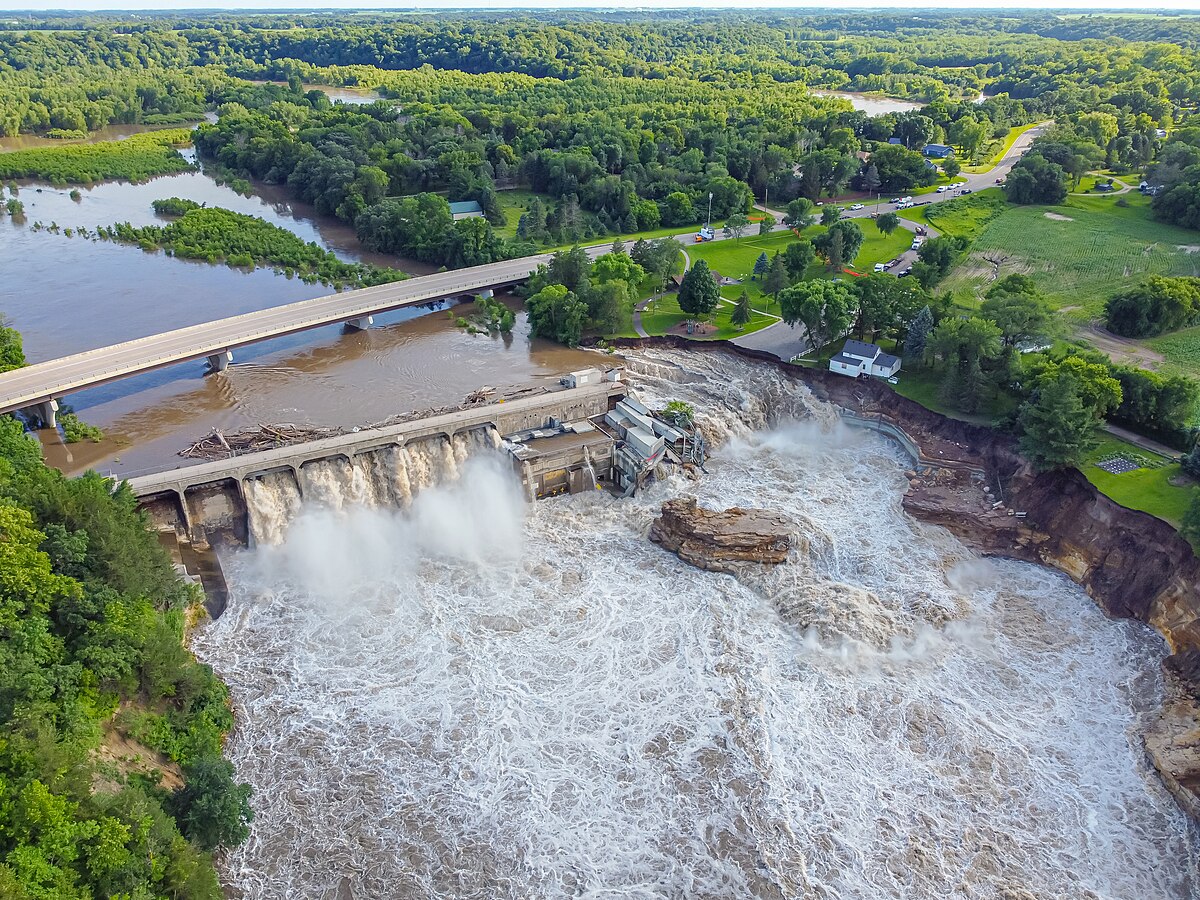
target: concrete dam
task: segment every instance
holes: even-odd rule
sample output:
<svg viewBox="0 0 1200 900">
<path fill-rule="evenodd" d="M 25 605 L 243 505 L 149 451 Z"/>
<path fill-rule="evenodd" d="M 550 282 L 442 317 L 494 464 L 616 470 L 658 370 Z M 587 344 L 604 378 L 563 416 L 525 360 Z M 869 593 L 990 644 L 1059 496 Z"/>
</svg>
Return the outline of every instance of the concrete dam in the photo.
<svg viewBox="0 0 1200 900">
<path fill-rule="evenodd" d="M 485 450 L 500 450 L 516 472 L 530 500 L 600 488 L 631 495 L 665 456 L 702 462 L 703 447 L 692 444 L 694 438 L 658 419 L 630 394 L 619 369 L 589 369 L 563 376 L 558 387 L 537 395 L 502 398 L 469 408 L 196 464 L 131 479 L 127 482 L 176 561 L 203 584 L 214 616 L 224 609 L 225 589 L 215 549 L 279 543 L 304 502 L 338 509 L 353 505 L 403 509 L 424 488 L 454 480 L 468 457 Z"/>
</svg>

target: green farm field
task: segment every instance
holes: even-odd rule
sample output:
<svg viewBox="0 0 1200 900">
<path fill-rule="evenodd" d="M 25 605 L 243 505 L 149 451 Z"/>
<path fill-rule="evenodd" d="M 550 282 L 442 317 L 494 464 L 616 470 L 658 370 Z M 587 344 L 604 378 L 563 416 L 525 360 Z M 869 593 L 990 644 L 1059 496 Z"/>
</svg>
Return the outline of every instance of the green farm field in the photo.
<svg viewBox="0 0 1200 900">
<path fill-rule="evenodd" d="M 969 255 L 944 284 L 952 290 L 979 292 L 995 278 L 1018 272 L 1032 276 L 1053 306 L 1077 321 L 1089 321 L 1101 316 L 1106 298 L 1148 275 L 1200 275 L 1200 238 L 1196 233 L 1152 220 L 1144 197 L 1124 195 L 1129 206 L 1117 206 L 1115 197 L 1072 197 L 1059 207 L 1011 207 L 986 225 Z"/>
</svg>

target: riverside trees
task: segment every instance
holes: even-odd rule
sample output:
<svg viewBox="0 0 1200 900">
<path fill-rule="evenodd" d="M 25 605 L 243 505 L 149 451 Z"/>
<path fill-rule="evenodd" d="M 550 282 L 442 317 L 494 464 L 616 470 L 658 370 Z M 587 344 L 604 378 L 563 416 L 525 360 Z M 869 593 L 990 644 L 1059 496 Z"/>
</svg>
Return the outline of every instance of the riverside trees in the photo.
<svg viewBox="0 0 1200 900">
<path fill-rule="evenodd" d="M 314 243 L 307 243 L 289 231 L 258 218 L 217 207 L 205 207 L 177 198 L 155 201 L 155 209 L 163 213 L 182 213 L 166 226 L 151 225 L 135 227 L 125 222 L 97 230 L 100 238 L 135 244 L 145 249 L 160 248 L 180 258 L 222 261 L 231 266 L 265 265 L 281 271 L 298 273 L 302 279 L 337 285 L 366 286 L 399 280 L 407 276 L 398 270 L 365 264 L 344 262 L 331 252 L 323 250 Z"/>
<path fill-rule="evenodd" d="M 197 599 L 175 573 L 168 556 L 147 529 L 130 491 L 94 474 L 71 480 L 43 465 L 38 448 L 14 419 L 0 418 L 0 455 L 5 461 L 0 496 L 0 668 L 5 674 L 0 685 L 0 779 L 6 799 L 0 818 L 0 894 L 17 898 L 89 898 L 97 896 L 171 896 L 193 900 L 217 900 L 222 894 L 206 850 L 241 842 L 249 816 L 248 788 L 234 784 L 232 769 L 219 757 L 223 733 L 233 725 L 227 692 L 208 667 L 199 665 L 182 645 L 184 609 Z M 176 794 L 155 785 L 153 756 L 147 752 L 140 762 L 152 776 L 141 778 L 106 769 L 96 761 L 95 749 L 110 731 L 135 739 L 181 766 L 187 783 Z M 186 798 L 189 814 L 178 810 Z"/>
<path fill-rule="evenodd" d="M 1096 427 L 1107 414 L 1118 407 L 1122 399 L 1121 386 L 1104 365 L 1071 356 L 1059 361 L 1046 361 L 1034 377 L 1034 387 L 1031 396 L 1021 407 L 1018 422 L 1021 431 L 1020 448 L 1041 470 L 1081 464 L 1084 453 L 1093 446 Z"/>
<path fill-rule="evenodd" d="M 624 317 L 631 311 L 646 275 L 644 268 L 622 249 L 615 249 L 592 263 L 581 248 L 555 253 L 548 265 L 540 266 L 526 285 L 528 295 L 526 303 L 531 329 L 533 334 L 571 346 L 577 345 L 586 329 L 606 333 L 616 330 Z"/>
</svg>

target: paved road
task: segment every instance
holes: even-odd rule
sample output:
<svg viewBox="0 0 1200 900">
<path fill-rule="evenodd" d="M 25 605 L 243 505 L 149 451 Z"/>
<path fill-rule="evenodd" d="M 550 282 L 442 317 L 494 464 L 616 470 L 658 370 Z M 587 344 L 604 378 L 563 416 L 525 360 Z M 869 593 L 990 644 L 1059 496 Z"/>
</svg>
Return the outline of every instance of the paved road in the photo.
<svg viewBox="0 0 1200 900">
<path fill-rule="evenodd" d="M 539 255 L 414 278 L 404 281 L 317 298 L 183 328 L 0 373 L 0 413 L 18 410 L 131 375 L 189 360 L 217 355 L 241 346 L 321 326 L 340 323 L 383 312 L 517 283 L 526 279 L 539 265 L 549 261 L 551 254 Z M 609 251 L 607 246 L 587 248 L 593 258 Z"/>
<path fill-rule="evenodd" d="M 218 355 L 245 345 L 317 327 L 344 322 L 387 311 L 518 283 L 526 279 L 539 265 L 549 261 L 551 254 L 539 255 L 414 278 L 400 282 L 312 299 L 166 332 L 41 363 L 0 374 L 0 414 L 23 409 L 128 376 L 190 360 Z M 1041 126 L 1023 134 L 994 169 L 985 174 L 969 176 L 966 186 L 979 190 L 1004 176 L 1041 130 Z M 593 259 L 609 250 L 607 244 L 586 249 Z M 949 200 L 951 193 L 928 195 L 928 203 Z M 874 210 L 873 206 L 847 215 L 864 218 Z M 694 234 L 677 236 L 684 245 L 694 242 Z"/>
</svg>

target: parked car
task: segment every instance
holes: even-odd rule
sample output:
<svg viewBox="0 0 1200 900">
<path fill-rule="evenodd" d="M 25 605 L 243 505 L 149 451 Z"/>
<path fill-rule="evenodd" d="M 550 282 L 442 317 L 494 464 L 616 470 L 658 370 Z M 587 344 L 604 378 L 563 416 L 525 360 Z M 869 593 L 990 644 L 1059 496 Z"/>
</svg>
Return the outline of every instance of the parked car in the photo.
<svg viewBox="0 0 1200 900">
<path fill-rule="evenodd" d="M 995 180 L 995 184 L 1000 185 L 1004 185 L 1005 182 L 1003 178 L 998 178 Z"/>
<path fill-rule="evenodd" d="M 898 275 L 899 278 L 907 277 L 911 275 L 911 265 L 902 270 Z"/>
<path fill-rule="evenodd" d="M 927 230 L 924 226 L 918 225 L 915 229 L 915 234 L 921 236 L 927 235 Z"/>
<path fill-rule="evenodd" d="M 969 188 L 965 188 L 960 192 L 964 195 L 970 194 L 973 193 L 973 190 Z"/>
<path fill-rule="evenodd" d="M 892 268 L 897 264 L 897 260 L 893 259 L 881 264 L 880 265 L 884 271 L 888 270 Z"/>
<path fill-rule="evenodd" d="M 894 204 L 897 204 L 901 202 L 903 198 L 899 197 L 895 197 L 891 199 L 887 202 Z"/>
<path fill-rule="evenodd" d="M 850 206 L 849 209 L 852 211 L 856 211 L 864 209 L 864 204 L 860 203 L 857 203 Z"/>
<path fill-rule="evenodd" d="M 879 273 L 883 272 L 887 269 L 887 264 L 883 263 L 876 263 L 874 266 L 874 272 Z"/>
<path fill-rule="evenodd" d="M 936 188 L 936 193 L 945 193 L 949 188 L 945 185 L 941 185 Z"/>
</svg>

